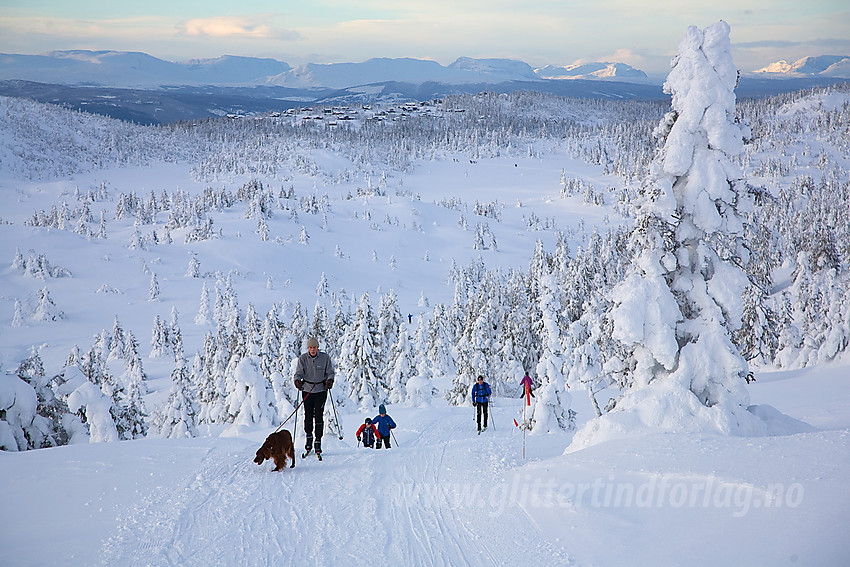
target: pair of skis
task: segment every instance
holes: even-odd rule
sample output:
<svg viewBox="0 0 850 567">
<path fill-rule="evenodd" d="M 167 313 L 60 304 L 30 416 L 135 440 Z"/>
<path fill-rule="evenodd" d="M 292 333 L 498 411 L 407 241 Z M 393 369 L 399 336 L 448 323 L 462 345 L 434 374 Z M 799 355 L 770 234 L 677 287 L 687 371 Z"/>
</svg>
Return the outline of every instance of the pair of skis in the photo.
<svg viewBox="0 0 850 567">
<path fill-rule="evenodd" d="M 339 440 L 343 440 L 343 434 L 336 411 L 334 400 L 328 389 L 328 394 L 330 398 L 336 424 L 338 432 L 338 436 Z M 304 459 L 311 455 L 311 454 L 315 454 L 318 460 L 323 461 L 321 452 L 315 452 L 312 448 L 302 454 L 301 458 Z M 296 420 L 297 422 L 297 415 Z"/>
<path fill-rule="evenodd" d="M 315 454 L 315 455 L 319 461 L 323 460 L 321 452 L 316 452 L 312 449 L 302 454 L 301 458 L 304 459 L 313 454 Z"/>
</svg>

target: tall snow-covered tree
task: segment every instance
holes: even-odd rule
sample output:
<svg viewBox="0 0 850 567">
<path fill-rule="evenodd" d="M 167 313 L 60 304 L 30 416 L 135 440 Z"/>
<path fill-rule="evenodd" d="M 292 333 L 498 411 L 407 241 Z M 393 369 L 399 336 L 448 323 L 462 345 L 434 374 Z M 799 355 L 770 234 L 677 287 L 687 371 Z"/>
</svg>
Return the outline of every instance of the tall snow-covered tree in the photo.
<svg viewBox="0 0 850 567">
<path fill-rule="evenodd" d="M 413 354 L 407 330 L 403 328 L 397 335 L 396 343 L 391 350 L 391 354 L 388 358 L 387 371 L 387 379 L 389 391 L 388 401 L 391 403 L 399 403 L 406 399 L 406 387 L 408 382 L 415 373 L 415 369 L 413 365 Z"/>
<path fill-rule="evenodd" d="M 65 315 L 56 305 L 50 296 L 49 291 L 46 286 L 38 291 L 38 304 L 34 313 L 33 314 L 32 319 L 36 321 L 55 321 L 60 319 L 64 319 Z"/>
<path fill-rule="evenodd" d="M 397 298 L 393 289 L 387 293 L 382 295 L 379 303 L 377 329 L 377 336 L 379 341 L 378 348 L 379 358 L 387 362 L 383 374 L 387 374 L 393 366 L 389 361 L 390 356 L 394 349 L 398 344 L 398 337 L 403 325 L 403 320 L 402 315 L 398 308 Z"/>
<path fill-rule="evenodd" d="M 258 359 L 252 356 L 246 356 L 233 365 L 234 358 L 228 368 L 227 380 L 228 394 L 225 402 L 228 414 L 235 427 L 248 426 L 273 427 L 279 422 L 277 414 L 276 402 L 271 383 L 266 377 L 262 376 Z"/>
<path fill-rule="evenodd" d="M 567 384 L 564 375 L 565 358 L 562 352 L 560 332 L 557 319 L 562 307 L 556 296 L 556 286 L 552 275 L 546 275 L 540 283 L 540 295 L 539 299 L 543 322 L 542 353 L 536 368 L 536 374 L 541 383 L 534 398 L 531 419 L 531 433 L 547 433 L 561 429 L 575 429 L 575 412 L 571 409 L 572 397 L 567 390 Z"/>
<path fill-rule="evenodd" d="M 438 376 L 446 375 L 452 373 L 455 369 L 452 351 L 454 341 L 446 308 L 444 304 L 439 304 L 434 307 L 430 321 L 430 325 L 426 325 L 427 318 L 422 315 L 418 316 L 417 333 L 422 325 L 424 335 L 421 341 L 417 340 L 416 353 L 422 352 L 430 362 L 431 374 Z"/>
<path fill-rule="evenodd" d="M 210 301 L 209 294 L 205 281 L 202 287 L 199 304 L 199 310 L 194 320 L 197 325 L 208 325 L 212 322 L 210 310 Z"/>
<path fill-rule="evenodd" d="M 151 279 L 149 289 L 149 301 L 155 301 L 159 298 L 160 294 L 160 289 L 157 277 L 155 272 L 152 272 Z"/>
<path fill-rule="evenodd" d="M 635 256 L 624 280 L 611 291 L 614 337 L 631 349 L 630 386 L 613 411 L 588 423 L 573 439 L 574 449 L 642 429 L 671 430 L 711 430 L 729 434 L 762 432 L 764 424 L 748 411 L 749 397 L 745 382 L 748 366 L 732 341 L 732 334 L 741 326 L 742 294 L 749 281 L 740 266 L 747 255 L 742 241 L 744 213 L 751 202 L 742 174 L 729 158 L 742 152 L 745 131 L 735 121 L 735 88 L 738 76 L 730 54 L 729 25 L 721 21 L 703 30 L 690 26 L 665 84 L 665 91 L 672 94 L 672 109 L 656 131 L 665 143 L 650 167 L 630 244 Z"/>
<path fill-rule="evenodd" d="M 191 254 L 186 273 L 186 277 L 196 278 L 200 278 L 200 263 L 197 258 L 196 254 Z"/>
<path fill-rule="evenodd" d="M 11 324 L 12 328 L 22 327 L 24 324 L 24 319 L 22 305 L 19 299 L 16 298 L 15 301 L 13 318 Z"/>
<path fill-rule="evenodd" d="M 164 356 L 172 352 L 170 330 L 167 324 L 166 325 L 159 315 L 156 315 L 154 320 L 150 344 L 151 344 L 151 351 L 149 357 L 152 358 Z"/>
<path fill-rule="evenodd" d="M 406 395 L 405 404 L 413 407 L 430 406 L 435 390 L 432 380 L 435 372 L 434 361 L 429 354 L 427 346 L 429 339 L 429 334 L 427 322 L 427 317 L 421 313 L 417 318 L 417 324 L 412 347 L 413 358 L 411 365 L 412 375 L 406 384 L 405 391 Z M 406 330 L 401 332 L 406 335 Z"/>
<path fill-rule="evenodd" d="M 189 372 L 186 366 L 186 360 L 181 356 L 176 360 L 175 367 L 171 375 L 172 383 L 168 398 L 163 406 L 157 409 L 154 419 L 154 424 L 162 438 L 184 438 L 197 436 L 197 423 L 198 407 L 189 377 Z"/>
<path fill-rule="evenodd" d="M 381 373 L 378 348 L 377 325 L 371 306 L 369 294 L 364 293 L 347 332 L 342 340 L 339 365 L 339 373 L 347 377 L 348 397 L 362 408 L 370 408 L 387 401 L 387 386 Z"/>
</svg>

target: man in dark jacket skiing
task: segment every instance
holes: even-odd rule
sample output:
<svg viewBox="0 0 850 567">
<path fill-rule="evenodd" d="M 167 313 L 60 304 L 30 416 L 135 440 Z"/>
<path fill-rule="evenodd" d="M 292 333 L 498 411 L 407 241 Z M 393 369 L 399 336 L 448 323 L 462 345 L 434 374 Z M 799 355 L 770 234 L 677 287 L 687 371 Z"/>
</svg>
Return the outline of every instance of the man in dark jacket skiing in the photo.
<svg viewBox="0 0 850 567">
<path fill-rule="evenodd" d="M 307 340 L 307 352 L 299 356 L 294 376 L 295 387 L 302 392 L 302 401 L 304 409 L 304 428 L 306 436 L 305 450 L 308 454 L 314 449 L 317 456 L 321 456 L 321 441 L 324 429 L 323 412 L 329 389 L 333 386 L 335 373 L 332 362 L 328 354 L 318 350 L 318 341 L 314 336 Z"/>
<path fill-rule="evenodd" d="M 477 419 L 478 433 L 480 434 L 483 429 L 486 430 L 488 421 L 488 412 L 489 398 L 491 394 L 491 389 L 488 383 L 484 381 L 484 377 L 479 375 L 476 382 L 473 386 L 471 393 L 473 404 L 477 409 L 476 413 Z M 482 412 L 483 414 L 483 421 L 484 425 L 482 430 Z"/>
</svg>

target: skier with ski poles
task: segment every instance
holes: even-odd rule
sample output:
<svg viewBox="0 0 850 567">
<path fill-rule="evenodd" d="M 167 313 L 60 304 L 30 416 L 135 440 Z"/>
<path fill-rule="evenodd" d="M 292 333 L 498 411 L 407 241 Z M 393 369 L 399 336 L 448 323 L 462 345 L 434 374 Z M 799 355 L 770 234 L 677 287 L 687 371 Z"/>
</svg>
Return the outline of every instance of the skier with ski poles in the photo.
<svg viewBox="0 0 850 567">
<path fill-rule="evenodd" d="M 526 397 L 528 395 L 534 397 L 532 390 L 533 386 L 533 382 L 526 370 L 525 374 L 520 383 L 521 389 L 520 398 Z"/>
<path fill-rule="evenodd" d="M 392 418 L 386 413 L 386 409 L 384 404 L 379 404 L 379 415 L 372 419 L 372 422 L 378 432 L 378 436 L 376 446 L 377 450 L 381 448 L 382 441 L 384 442 L 387 449 L 391 448 L 390 443 L 391 430 L 395 428 L 396 424 Z"/>
<path fill-rule="evenodd" d="M 476 414 L 478 430 L 478 434 L 487 429 L 488 417 L 488 412 L 489 398 L 491 395 L 491 389 L 488 383 L 484 381 L 484 376 L 478 375 L 476 384 L 473 385 L 471 393 L 473 404 L 476 408 Z M 482 430 L 482 412 L 483 414 L 483 421 L 484 425 Z"/>
<path fill-rule="evenodd" d="M 358 444 L 362 441 L 364 448 L 374 448 L 375 440 L 381 436 L 370 418 L 366 418 L 364 424 L 360 426 L 356 433 Z"/>
<path fill-rule="evenodd" d="M 318 350 L 318 340 L 314 337 L 310 337 L 307 342 L 307 352 L 300 355 L 298 359 L 294 376 L 295 387 L 302 392 L 302 402 L 304 409 L 304 428 L 306 436 L 305 451 L 302 459 L 314 451 L 316 455 L 321 461 L 321 441 L 324 430 L 324 407 L 328 394 L 328 390 L 333 387 L 335 373 L 332 362 L 328 354 Z"/>
</svg>

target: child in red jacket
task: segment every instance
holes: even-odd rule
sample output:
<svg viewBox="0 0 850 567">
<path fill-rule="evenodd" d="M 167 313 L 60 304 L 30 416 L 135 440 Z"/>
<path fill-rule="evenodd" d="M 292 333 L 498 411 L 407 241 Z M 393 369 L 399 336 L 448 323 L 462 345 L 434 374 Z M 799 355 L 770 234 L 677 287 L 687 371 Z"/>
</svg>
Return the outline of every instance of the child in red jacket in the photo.
<svg viewBox="0 0 850 567">
<path fill-rule="evenodd" d="M 364 424 L 358 429 L 356 435 L 359 443 L 362 441 L 364 447 L 373 448 L 374 446 L 375 440 L 378 436 L 378 432 L 370 418 L 366 418 Z"/>
</svg>

